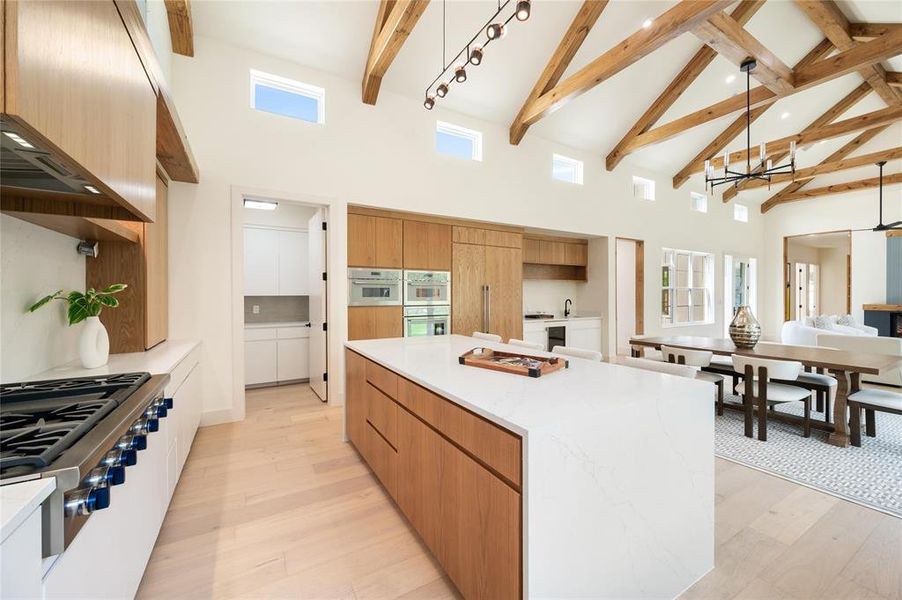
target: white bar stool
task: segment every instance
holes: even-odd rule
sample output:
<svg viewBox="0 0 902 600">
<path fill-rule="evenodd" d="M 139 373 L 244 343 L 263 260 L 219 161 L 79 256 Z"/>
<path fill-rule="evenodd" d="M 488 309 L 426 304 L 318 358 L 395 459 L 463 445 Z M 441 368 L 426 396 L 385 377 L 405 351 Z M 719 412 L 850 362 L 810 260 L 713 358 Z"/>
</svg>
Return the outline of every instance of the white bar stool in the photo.
<svg viewBox="0 0 902 600">
<path fill-rule="evenodd" d="M 514 338 L 508 339 L 508 344 L 533 350 L 544 351 L 544 345 L 537 343 L 527 341 Z"/>
<path fill-rule="evenodd" d="M 554 354 L 586 359 L 600 362 L 603 357 L 601 352 L 563 346 L 554 346 L 551 352 Z"/>
<path fill-rule="evenodd" d="M 497 342 L 501 342 L 502 340 L 501 336 L 496 334 L 487 333 L 479 332 L 473 332 L 471 337 L 488 341 Z"/>
</svg>

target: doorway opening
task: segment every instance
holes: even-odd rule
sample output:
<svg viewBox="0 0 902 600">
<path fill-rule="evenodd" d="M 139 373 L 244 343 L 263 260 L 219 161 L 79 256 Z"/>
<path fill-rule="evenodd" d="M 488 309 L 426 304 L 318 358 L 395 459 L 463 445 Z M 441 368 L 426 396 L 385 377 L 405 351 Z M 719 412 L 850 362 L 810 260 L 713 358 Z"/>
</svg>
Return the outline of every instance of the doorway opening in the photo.
<svg viewBox="0 0 902 600">
<path fill-rule="evenodd" d="M 618 355 L 630 355 L 630 338 L 644 333 L 644 241 L 627 238 L 615 238 L 615 291 L 616 341 L 616 350 Z"/>
<path fill-rule="evenodd" d="M 723 332 L 725 337 L 729 337 L 729 326 L 740 306 L 747 305 L 754 315 L 758 315 L 757 302 L 757 259 L 753 257 L 729 254 L 724 255 L 724 297 Z"/>
<path fill-rule="evenodd" d="M 851 310 L 851 231 L 845 230 L 832 232 L 786 237 L 784 241 L 784 308 L 785 320 L 797 320 L 802 321 L 824 315 L 850 314 Z"/>
</svg>

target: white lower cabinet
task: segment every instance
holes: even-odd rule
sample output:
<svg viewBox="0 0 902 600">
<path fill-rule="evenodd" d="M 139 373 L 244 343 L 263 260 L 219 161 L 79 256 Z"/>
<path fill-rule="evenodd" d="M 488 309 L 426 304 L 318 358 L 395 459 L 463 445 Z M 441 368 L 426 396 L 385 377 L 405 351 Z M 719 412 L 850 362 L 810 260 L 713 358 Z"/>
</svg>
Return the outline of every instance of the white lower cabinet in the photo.
<svg viewBox="0 0 902 600">
<path fill-rule="evenodd" d="M 245 328 L 245 382 L 247 386 L 309 379 L 309 327 L 301 326 L 292 326 L 288 327 L 256 328 Z"/>
<path fill-rule="evenodd" d="M 277 381 L 277 340 L 257 340 L 245 341 L 245 370 L 246 374 L 245 381 L 246 385 L 253 385 Z"/>
<path fill-rule="evenodd" d="M 309 378 L 309 338 L 299 338 L 300 339 L 277 340 L 277 381 L 288 381 Z"/>
<path fill-rule="evenodd" d="M 0 598 L 41 598 L 42 557 L 42 537 L 41 508 L 39 504 L 31 513 L 0 545 Z"/>
<path fill-rule="evenodd" d="M 524 320 L 524 340 L 542 344 L 548 352 L 552 349 L 548 347 L 547 331 L 548 327 L 556 327 L 565 326 L 566 345 L 570 347 L 602 352 L 602 320 L 598 318 L 579 318 L 575 319 L 563 319 L 542 321 Z"/>
</svg>

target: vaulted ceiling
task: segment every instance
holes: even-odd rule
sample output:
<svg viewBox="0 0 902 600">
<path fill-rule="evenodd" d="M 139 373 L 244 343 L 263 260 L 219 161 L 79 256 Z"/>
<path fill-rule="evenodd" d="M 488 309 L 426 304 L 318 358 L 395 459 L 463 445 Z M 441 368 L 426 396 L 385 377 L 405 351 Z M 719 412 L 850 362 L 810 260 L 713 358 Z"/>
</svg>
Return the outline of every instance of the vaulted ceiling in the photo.
<svg viewBox="0 0 902 600">
<path fill-rule="evenodd" d="M 740 52 L 714 25 L 679 35 L 531 125 L 519 144 L 527 148 L 534 135 L 606 157 L 708 40 L 721 36 L 715 47 L 719 52 L 657 121 L 657 127 L 745 91 L 744 75 L 730 58 Z M 192 3 L 195 33 L 224 40 L 355 80 L 363 77 L 380 6 L 379 1 L 266 1 L 247 2 L 209 1 Z M 468 80 L 439 101 L 444 107 L 507 127 L 511 125 L 584 2 L 580 0 L 534 0 L 530 20 L 510 23 L 507 38 L 487 48 L 483 64 L 468 68 Z M 781 90 L 779 76 L 801 63 L 862 46 L 834 22 L 902 23 L 902 3 L 897 0 L 842 0 L 824 10 L 822 4 L 771 0 L 755 6 L 743 26 L 748 35 L 770 53 L 767 62 L 775 68 L 757 74 L 773 90 Z M 400 49 L 383 71 L 379 88 L 422 100 L 426 85 L 437 75 L 442 63 L 442 12 L 446 11 L 447 53 L 449 59 L 497 9 L 496 0 L 433 0 L 416 11 L 393 17 L 410 34 L 398 41 Z M 819 124 L 842 121 L 902 103 L 902 89 L 863 84 L 867 74 L 872 80 L 884 70 L 902 72 L 902 49 L 885 60 L 780 99 L 758 116 L 752 127 L 752 143 L 778 140 Z M 561 77 L 565 80 L 642 28 L 643 21 L 652 19 L 651 29 L 663 26 L 679 2 L 672 0 L 609 0 Z M 744 127 L 727 130 L 742 112 L 717 118 L 664 141 L 632 151 L 615 169 L 630 169 L 630 163 L 673 175 L 690 170 L 685 167 L 719 136 L 734 151 L 745 147 Z M 902 120 L 898 119 L 878 133 L 863 134 L 861 129 L 801 147 L 798 156 L 799 168 L 811 168 L 828 158 L 829 163 L 902 146 Z M 791 184 L 796 195 L 831 184 L 875 177 L 876 167 L 863 165 L 835 173 L 819 174 L 804 188 Z M 744 191 L 737 196 L 744 202 L 763 203 L 784 185 Z M 703 179 L 696 173 L 683 185 L 688 189 L 702 190 Z M 902 161 L 897 155 L 886 167 L 888 175 L 902 170 Z M 815 56 L 809 54 L 827 38 L 834 48 Z M 724 15 L 734 13 L 742 4 L 727 5 Z M 828 112 L 845 98 L 834 115 Z"/>
</svg>

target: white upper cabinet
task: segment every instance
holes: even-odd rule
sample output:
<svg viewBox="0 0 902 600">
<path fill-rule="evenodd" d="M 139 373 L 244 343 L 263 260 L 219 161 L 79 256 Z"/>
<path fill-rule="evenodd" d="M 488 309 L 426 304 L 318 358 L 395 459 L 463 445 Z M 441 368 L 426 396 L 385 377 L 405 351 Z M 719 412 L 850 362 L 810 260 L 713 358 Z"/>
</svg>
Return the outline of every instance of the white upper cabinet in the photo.
<svg viewBox="0 0 902 600">
<path fill-rule="evenodd" d="M 309 263 L 307 233 L 302 231 L 282 230 L 248 226 L 244 230 L 244 292 L 246 296 L 271 296 L 282 295 L 299 296 L 308 295 L 309 282 L 308 267 Z"/>
</svg>

